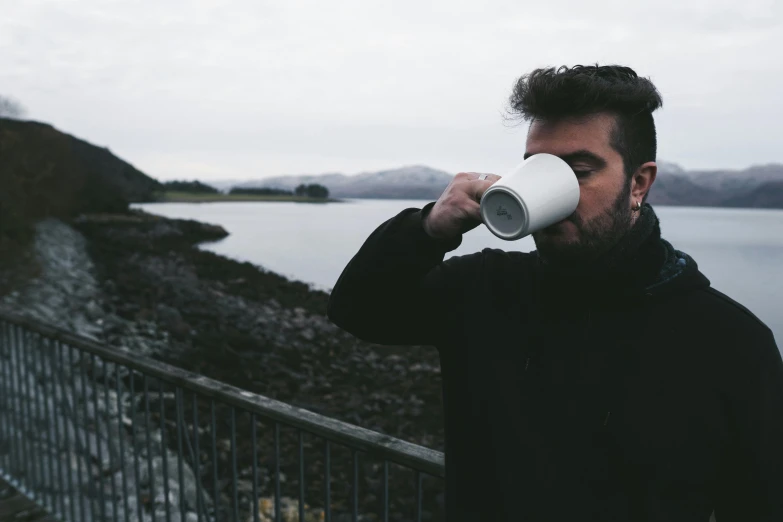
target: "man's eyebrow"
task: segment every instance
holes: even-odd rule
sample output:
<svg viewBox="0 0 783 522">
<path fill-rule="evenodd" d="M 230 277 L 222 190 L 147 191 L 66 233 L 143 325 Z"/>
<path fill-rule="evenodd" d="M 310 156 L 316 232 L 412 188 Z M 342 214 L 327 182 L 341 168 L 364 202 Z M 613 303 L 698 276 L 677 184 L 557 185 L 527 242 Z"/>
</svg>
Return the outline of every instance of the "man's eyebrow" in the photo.
<svg viewBox="0 0 783 522">
<path fill-rule="evenodd" d="M 599 168 L 605 167 L 607 163 L 606 160 L 592 152 L 582 149 L 584 150 L 578 150 L 574 152 L 558 156 L 569 164 L 579 161 L 585 161 L 590 163 Z M 527 159 L 534 154 L 527 153 L 526 152 L 523 159 Z"/>
</svg>

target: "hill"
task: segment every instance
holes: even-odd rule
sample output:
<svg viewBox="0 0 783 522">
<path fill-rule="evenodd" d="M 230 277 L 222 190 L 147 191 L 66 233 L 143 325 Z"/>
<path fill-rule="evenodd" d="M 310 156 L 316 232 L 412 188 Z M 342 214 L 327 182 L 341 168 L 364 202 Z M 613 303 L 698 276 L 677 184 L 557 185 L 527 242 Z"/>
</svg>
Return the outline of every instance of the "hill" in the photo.
<svg viewBox="0 0 783 522">
<path fill-rule="evenodd" d="M 654 204 L 665 205 L 768 208 L 783 208 L 783 165 L 777 164 L 755 166 L 742 170 L 699 170 L 689 171 L 674 163 L 659 162 L 659 174 L 650 194 L 649 201 Z M 410 166 L 397 169 L 351 175 L 331 173 L 321 175 L 281 176 L 250 181 L 237 182 L 211 183 L 225 190 L 230 187 L 260 187 L 289 190 L 301 183 L 318 183 L 326 186 L 334 197 L 343 198 L 412 199 L 437 199 L 452 178 L 452 174 L 423 166 Z"/>
<path fill-rule="evenodd" d="M 49 217 L 68 218 L 84 212 L 115 212 L 127 210 L 129 202 L 149 201 L 153 192 L 160 189 L 160 184 L 113 154 L 107 149 L 99 147 L 60 131 L 48 124 L 0 118 L 0 265 L 22 249 L 31 236 L 33 223 L 42 218 Z"/>
<path fill-rule="evenodd" d="M 153 192 L 160 189 L 160 184 L 113 154 L 108 149 L 99 147 L 60 131 L 47 124 L 6 119 L 0 118 L 0 218 L 4 222 L 9 219 L 23 221 L 49 216 L 68 217 L 83 212 L 108 212 L 126 210 L 129 202 L 150 200 Z"/>
<path fill-rule="evenodd" d="M 783 181 L 783 165 L 778 164 L 756 165 L 743 170 L 705 170 L 683 171 L 685 175 L 698 184 L 712 189 L 731 191 L 741 191 L 752 190 L 765 183 Z"/>
<path fill-rule="evenodd" d="M 655 204 L 695 206 L 762 208 L 776 208 L 783 209 L 783 164 L 774 164 L 755 166 L 741 170 L 700 170 L 688 171 L 674 164 L 661 163 L 658 177 L 650 193 L 649 202 Z"/>
<path fill-rule="evenodd" d="M 281 176 L 240 183 L 233 186 L 242 188 L 259 187 L 292 190 L 300 184 L 318 183 L 327 187 L 331 196 L 338 198 L 418 199 L 431 199 L 439 196 L 453 177 L 451 174 L 424 166 L 409 166 L 402 168 L 350 176 L 332 173 L 323 175 Z"/>
<path fill-rule="evenodd" d="M 751 208 L 783 208 L 783 180 L 779 181 L 772 181 L 760 184 L 755 188 L 751 190 L 737 195 L 723 202 L 723 206 Z"/>
</svg>

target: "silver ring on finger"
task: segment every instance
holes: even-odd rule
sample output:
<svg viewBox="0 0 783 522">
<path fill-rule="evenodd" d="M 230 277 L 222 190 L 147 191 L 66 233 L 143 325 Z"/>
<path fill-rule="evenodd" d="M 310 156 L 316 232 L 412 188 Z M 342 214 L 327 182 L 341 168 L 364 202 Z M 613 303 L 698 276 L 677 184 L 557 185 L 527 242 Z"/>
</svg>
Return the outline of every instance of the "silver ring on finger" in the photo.
<svg viewBox="0 0 783 522">
<path fill-rule="evenodd" d="M 488 174 L 480 174 L 478 178 L 478 180 L 486 180 L 488 176 Z"/>
</svg>

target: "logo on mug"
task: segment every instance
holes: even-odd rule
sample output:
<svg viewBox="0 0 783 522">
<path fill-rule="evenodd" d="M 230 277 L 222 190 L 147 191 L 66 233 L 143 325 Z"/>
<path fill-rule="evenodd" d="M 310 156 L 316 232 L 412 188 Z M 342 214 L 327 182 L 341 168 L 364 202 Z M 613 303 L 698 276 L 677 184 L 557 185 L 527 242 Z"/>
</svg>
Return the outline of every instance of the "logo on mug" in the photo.
<svg viewBox="0 0 783 522">
<path fill-rule="evenodd" d="M 507 219 L 511 221 L 512 217 L 505 208 L 504 208 L 500 205 L 499 205 L 496 212 L 497 216 L 503 216 L 503 215 L 507 216 Z"/>
</svg>

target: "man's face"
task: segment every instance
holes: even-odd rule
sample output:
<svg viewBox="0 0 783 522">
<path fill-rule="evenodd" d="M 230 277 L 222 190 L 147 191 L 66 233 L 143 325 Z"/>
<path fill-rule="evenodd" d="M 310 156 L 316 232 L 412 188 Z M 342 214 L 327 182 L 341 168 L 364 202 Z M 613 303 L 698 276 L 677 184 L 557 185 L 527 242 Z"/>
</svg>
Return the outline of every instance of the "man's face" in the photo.
<svg viewBox="0 0 783 522">
<path fill-rule="evenodd" d="M 615 245 L 630 229 L 632 221 L 630 186 L 620 154 L 611 147 L 610 140 L 615 120 L 614 116 L 607 114 L 598 114 L 587 118 L 552 121 L 533 121 L 528 134 L 525 157 L 540 153 L 547 153 L 562 157 L 571 167 L 577 176 L 580 187 L 580 200 L 574 213 L 562 221 L 532 235 L 542 256 L 554 262 L 587 261 L 594 259 Z"/>
</svg>

